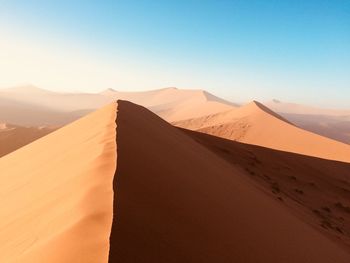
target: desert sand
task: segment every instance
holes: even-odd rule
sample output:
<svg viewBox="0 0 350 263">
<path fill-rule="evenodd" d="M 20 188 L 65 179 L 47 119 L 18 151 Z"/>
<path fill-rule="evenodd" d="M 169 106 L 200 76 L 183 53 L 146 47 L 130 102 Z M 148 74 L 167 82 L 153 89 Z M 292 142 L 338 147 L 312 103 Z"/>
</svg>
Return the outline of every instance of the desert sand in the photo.
<svg viewBox="0 0 350 263">
<path fill-rule="evenodd" d="M 251 156 L 246 156 L 249 151 L 259 151 L 252 148 L 245 148 L 240 151 L 243 161 L 237 161 L 221 154 L 235 149 L 232 141 L 215 138 L 215 146 L 211 146 L 211 139 L 202 139 L 206 135 L 176 128 L 145 108 L 126 101 L 118 101 L 105 107 L 18 150 L 0 158 L 0 191 L 1 195 L 0 234 L 0 262 L 13 262 L 65 262 L 228 262 L 313 262 L 346 263 L 350 261 L 349 249 L 332 235 L 336 225 L 331 222 L 328 230 L 319 230 L 302 212 L 306 205 L 294 210 L 266 191 L 266 187 L 258 185 L 245 165 L 250 165 Z M 261 158 L 264 152 L 254 158 L 255 165 L 266 164 L 266 172 L 271 168 L 281 169 L 286 164 L 282 159 L 290 157 L 277 154 L 276 161 Z M 306 161 L 301 169 L 316 169 L 319 163 Z M 288 194 L 287 184 L 281 184 L 280 198 Z M 341 165 L 335 169 L 346 174 L 347 166 Z M 342 213 L 346 208 L 344 199 L 338 207 Z M 273 181 L 279 174 L 274 170 L 271 176 Z M 339 173 L 337 180 L 345 175 Z M 312 164 L 315 168 L 304 168 Z M 304 178 L 303 173 L 297 180 Z M 334 166 L 327 166 L 329 171 Z M 349 228 L 341 228 L 345 232 Z M 298 164 L 297 158 L 292 159 Z"/>
<path fill-rule="evenodd" d="M 350 258 L 346 252 L 319 232 L 289 212 L 284 205 L 264 193 L 248 180 L 241 169 L 236 168 L 188 136 L 182 131 L 176 129 L 144 108 L 127 102 L 118 102 L 117 125 L 118 166 L 114 184 L 116 199 L 114 203 L 114 217 L 111 237 L 110 262 L 325 262 L 348 262 Z"/>
<path fill-rule="evenodd" d="M 274 149 L 311 156 L 327 159 L 346 162 L 350 162 L 350 146 L 346 144 L 306 131 L 296 126 L 258 102 L 254 101 L 242 107 L 225 112 L 173 123 L 177 126 L 206 133 L 220 137 L 250 144 L 262 146 Z"/>
<path fill-rule="evenodd" d="M 112 104 L 40 139 L 12 153 L 0 158 L 0 192 L 1 196 L 0 225 L 0 262 L 37 263 L 41 262 L 60 263 L 64 262 L 81 263 L 107 262 L 108 258 L 110 228 L 111 230 L 113 196 L 112 183 L 116 165 L 115 124 L 116 107 Z"/>
<path fill-rule="evenodd" d="M 346 246 L 349 251 L 350 245 L 350 209 L 349 205 L 350 195 L 350 163 L 346 163 L 328 160 L 275 150 L 263 147 L 246 144 L 217 137 L 206 134 L 182 129 L 189 135 L 235 167 L 239 167 L 245 172 L 245 176 L 250 178 L 261 189 L 278 200 L 282 203 L 302 220 L 306 222 L 341 244 Z"/>
</svg>

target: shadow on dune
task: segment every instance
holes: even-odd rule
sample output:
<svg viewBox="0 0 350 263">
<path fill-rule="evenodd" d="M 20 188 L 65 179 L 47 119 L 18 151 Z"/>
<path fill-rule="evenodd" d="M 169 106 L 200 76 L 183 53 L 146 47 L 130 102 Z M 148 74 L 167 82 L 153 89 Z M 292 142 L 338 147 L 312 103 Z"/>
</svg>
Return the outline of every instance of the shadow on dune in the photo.
<svg viewBox="0 0 350 263">
<path fill-rule="evenodd" d="M 270 194 L 290 207 L 303 219 L 324 233 L 336 240 L 346 244 L 349 250 L 350 242 L 350 163 L 329 160 L 297 154 L 229 140 L 207 134 L 179 128 L 194 139 L 231 164 L 242 168 L 251 179 L 258 183 L 257 185 Z"/>
<path fill-rule="evenodd" d="M 209 137 L 205 137 L 173 127 L 144 108 L 128 102 L 118 101 L 117 126 L 117 168 L 114 179 L 114 212 L 110 243 L 109 262 L 168 262 L 209 262 L 232 263 L 283 262 L 287 263 L 302 262 L 349 262 L 350 256 L 344 249 L 289 212 L 281 201 L 271 198 L 247 178 L 247 171 L 231 164 L 238 163 L 224 155 L 232 155 L 228 141 L 220 141 L 225 148 L 211 149 Z M 264 165 L 251 154 L 242 149 L 242 160 L 253 166 Z M 270 169 L 282 169 L 282 160 Z"/>
</svg>

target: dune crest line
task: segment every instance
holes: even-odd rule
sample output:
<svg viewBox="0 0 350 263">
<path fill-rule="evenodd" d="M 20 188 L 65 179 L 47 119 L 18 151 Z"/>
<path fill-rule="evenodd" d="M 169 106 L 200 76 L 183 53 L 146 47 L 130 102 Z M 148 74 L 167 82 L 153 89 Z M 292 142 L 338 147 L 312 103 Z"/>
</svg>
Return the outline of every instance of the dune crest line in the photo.
<svg viewBox="0 0 350 263">
<path fill-rule="evenodd" d="M 114 179 L 114 191 L 113 219 L 110 242 L 109 262 L 223 262 L 294 262 L 349 262 L 350 256 L 343 248 L 292 214 L 285 206 L 264 193 L 248 180 L 241 170 L 234 167 L 181 130 L 169 124 L 145 108 L 120 99 L 117 103 L 117 167 Z"/>
</svg>

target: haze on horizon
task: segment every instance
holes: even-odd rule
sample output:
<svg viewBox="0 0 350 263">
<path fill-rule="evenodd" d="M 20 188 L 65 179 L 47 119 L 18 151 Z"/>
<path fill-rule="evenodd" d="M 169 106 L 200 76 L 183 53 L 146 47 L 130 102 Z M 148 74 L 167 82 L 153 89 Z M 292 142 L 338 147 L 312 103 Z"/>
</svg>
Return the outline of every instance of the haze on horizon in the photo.
<svg viewBox="0 0 350 263">
<path fill-rule="evenodd" d="M 349 108 L 350 88 L 350 3 L 343 1 L 222 1 L 177 1 L 171 4 L 158 1 L 38 1 L 2 0 L 0 4 L 0 87 L 7 87 L 30 83 L 41 88 L 59 91 L 71 91 L 96 92 L 108 88 L 123 90 L 144 90 L 172 86 L 183 88 L 201 88 L 232 101 L 267 100 L 275 98 L 286 101 L 338 108 Z"/>
</svg>

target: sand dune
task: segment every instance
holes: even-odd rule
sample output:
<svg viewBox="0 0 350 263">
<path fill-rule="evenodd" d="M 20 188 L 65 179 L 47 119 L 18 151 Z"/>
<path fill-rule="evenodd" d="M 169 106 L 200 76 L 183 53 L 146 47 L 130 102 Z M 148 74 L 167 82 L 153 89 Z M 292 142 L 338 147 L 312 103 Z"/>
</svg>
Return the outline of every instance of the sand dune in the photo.
<svg viewBox="0 0 350 263">
<path fill-rule="evenodd" d="M 224 100 L 202 90 L 185 90 L 174 88 L 167 88 L 148 91 L 130 92 L 122 92 L 109 89 L 102 92 L 94 94 L 90 93 L 61 93 L 40 89 L 34 86 L 29 85 L 5 89 L 0 89 L 0 121 L 22 125 L 63 125 L 75 120 L 98 108 L 118 99 L 124 99 L 144 106 L 168 121 L 175 121 L 207 115 L 224 111 L 237 107 L 237 105 Z M 25 111 L 27 113 L 25 119 L 22 113 Z"/>
<path fill-rule="evenodd" d="M 114 99 L 126 100 L 146 107 L 164 119 L 170 122 L 175 121 L 202 116 L 209 114 L 225 111 L 237 107 L 237 105 L 224 100 L 202 90 L 185 90 L 174 88 L 165 88 L 163 89 L 154 90 L 143 92 L 121 92 L 112 90 L 108 90 L 102 93 L 103 94 Z"/>
<path fill-rule="evenodd" d="M 50 125 L 61 126 L 69 123 L 85 115 L 98 108 L 118 99 L 127 100 L 146 107 L 169 122 L 176 122 L 188 119 L 196 118 L 214 114 L 230 110 L 239 107 L 239 105 L 229 102 L 213 95 L 203 90 L 188 90 L 173 88 L 166 88 L 147 91 L 129 92 L 117 91 L 112 89 L 108 89 L 100 93 L 60 93 L 41 89 L 30 85 L 3 89 L 0 90 L 0 122 L 11 123 L 22 126 L 31 126 Z M 341 110 L 323 109 L 297 104 L 287 103 L 274 100 L 266 103 L 266 105 L 290 121 L 302 128 L 307 130 L 345 143 L 350 144 L 350 110 Z M 26 115 L 21 114 L 26 111 Z"/>
<path fill-rule="evenodd" d="M 275 150 L 263 147 L 246 144 L 225 139 L 202 133 L 187 130 L 183 130 L 189 135 L 235 167 L 239 167 L 246 172 L 246 176 L 253 180 L 260 187 L 289 208 L 302 220 L 306 222 L 336 241 L 350 249 L 350 209 L 348 206 L 350 198 L 350 163 L 346 163 L 328 160 Z"/>
<path fill-rule="evenodd" d="M 41 262 L 60 263 L 64 262 L 81 263 L 108 262 L 109 239 L 112 217 L 112 202 L 113 198 L 112 183 L 116 162 L 115 127 L 115 105 L 110 105 L 84 118 L 50 134 L 12 153 L 0 158 L 0 192 L 1 196 L 0 225 L 0 262 L 37 263 Z"/>
<path fill-rule="evenodd" d="M 0 123 L 0 157 L 1 157 L 15 150 L 48 134 L 55 130 L 54 128 L 46 127 L 23 127 L 4 123 Z"/>
<path fill-rule="evenodd" d="M 284 151 L 339 161 L 350 162 L 350 146 L 318 135 L 304 130 L 295 126 L 279 115 L 273 112 L 258 102 L 253 102 L 242 107 L 222 113 L 210 115 L 204 117 L 191 119 L 173 123 L 177 126 L 210 134 L 224 138 Z"/>
<path fill-rule="evenodd" d="M 350 254 L 338 244 L 296 216 L 282 203 L 259 189 L 247 176 L 247 172 L 216 153 L 207 145 L 185 132 L 174 127 L 143 107 L 124 101 L 119 101 L 93 113 L 14 152 L 0 158 L 0 193 L 4 198 L 0 198 L 0 262 L 48 262 L 52 263 L 71 262 L 210 262 L 328 262 L 349 262 Z"/>
<path fill-rule="evenodd" d="M 237 169 L 189 137 L 183 132 L 174 128 L 144 108 L 125 102 L 118 102 L 117 125 L 118 167 L 114 184 L 116 195 L 114 206 L 115 215 L 112 229 L 110 262 L 277 262 L 349 262 L 350 256 L 317 231 L 294 216 L 278 201 L 274 200 L 258 189 Z"/>
</svg>

